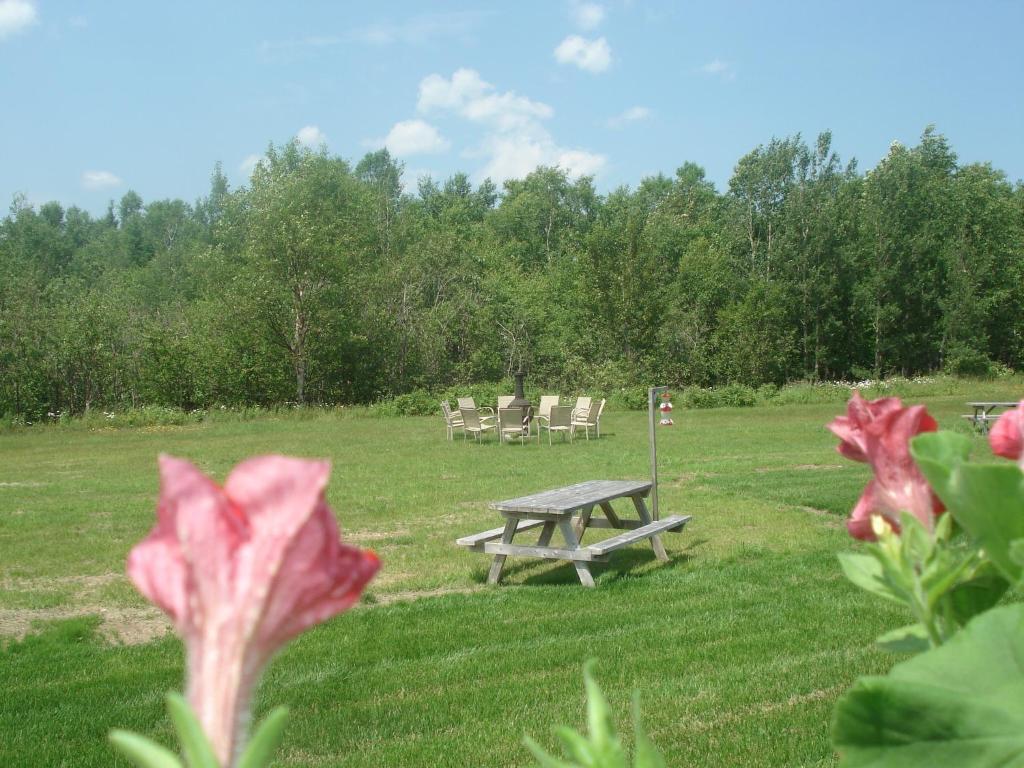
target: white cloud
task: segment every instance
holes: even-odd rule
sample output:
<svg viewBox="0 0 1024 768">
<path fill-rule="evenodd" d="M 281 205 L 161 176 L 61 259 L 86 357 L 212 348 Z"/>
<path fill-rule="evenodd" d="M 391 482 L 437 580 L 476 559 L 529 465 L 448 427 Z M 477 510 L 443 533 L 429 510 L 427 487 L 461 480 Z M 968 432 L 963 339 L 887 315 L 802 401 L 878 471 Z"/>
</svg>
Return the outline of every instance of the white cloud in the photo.
<svg viewBox="0 0 1024 768">
<path fill-rule="evenodd" d="M 309 125 L 300 129 L 296 135 L 297 142 L 302 145 L 309 148 L 315 148 L 327 142 L 327 138 L 317 125 Z"/>
<path fill-rule="evenodd" d="M 422 112 L 450 113 L 486 130 L 478 145 L 462 153 L 467 157 L 482 158 L 485 164 L 474 175 L 481 180 L 488 177 L 498 183 L 510 178 L 522 178 L 540 165 L 558 165 L 574 177 L 597 172 L 605 165 L 606 157 L 578 148 L 560 147 L 542 122 L 553 116 L 554 110 L 548 105 L 510 91 L 500 92 L 472 69 L 458 69 L 449 79 L 435 73 L 423 79 L 419 89 L 418 109 Z"/>
<path fill-rule="evenodd" d="M 81 179 L 81 183 L 84 188 L 90 190 L 99 190 L 112 188 L 122 185 L 123 181 L 116 175 L 108 171 L 89 170 L 83 173 Z"/>
<path fill-rule="evenodd" d="M 396 123 L 385 138 L 376 144 L 385 146 L 391 154 L 400 157 L 422 154 L 433 154 L 445 152 L 450 148 L 450 142 L 442 137 L 438 130 L 430 124 L 420 119 L 413 119 Z"/>
<path fill-rule="evenodd" d="M 425 112 L 436 110 L 450 110 L 474 122 L 494 122 L 505 130 L 540 119 L 547 119 L 553 115 L 552 107 L 519 95 L 512 91 L 498 93 L 493 85 L 483 80 L 477 71 L 463 68 L 456 71 L 449 80 L 435 73 L 424 78 L 419 87 L 418 111 Z"/>
<path fill-rule="evenodd" d="M 38 14 L 35 3 L 31 0 L 0 0 L 0 40 L 23 31 L 33 24 L 37 22 Z"/>
<path fill-rule="evenodd" d="M 262 161 L 262 155 L 253 153 L 246 156 L 239 165 L 239 171 L 243 173 L 246 178 L 250 178 L 257 165 Z"/>
<path fill-rule="evenodd" d="M 460 11 L 422 14 L 398 23 L 384 22 L 357 28 L 350 33 L 352 39 L 371 45 L 388 45 L 395 44 L 418 45 L 434 40 L 449 37 L 471 38 L 474 29 L 483 18 L 491 13 L 486 11 Z"/>
<path fill-rule="evenodd" d="M 467 102 L 479 98 L 495 87 L 485 82 L 475 70 L 459 68 L 449 80 L 438 74 L 431 74 L 422 80 L 419 87 L 418 110 L 424 113 L 433 109 L 449 109 L 460 110 Z"/>
<path fill-rule="evenodd" d="M 569 35 L 555 48 L 554 55 L 559 64 L 572 64 L 584 70 L 594 73 L 602 72 L 608 69 L 611 63 L 611 50 L 605 38 L 601 37 L 594 40 L 589 40 L 578 35 Z"/>
<path fill-rule="evenodd" d="M 710 76 L 719 77 L 724 80 L 730 81 L 736 79 L 736 69 L 733 64 L 716 58 L 700 67 L 700 71 Z"/>
<path fill-rule="evenodd" d="M 652 114 L 649 108 L 641 106 L 634 106 L 608 119 L 606 123 L 609 128 L 616 129 L 622 128 L 627 124 L 648 119 Z"/>
<path fill-rule="evenodd" d="M 570 5 L 570 13 L 575 24 L 580 28 L 587 31 L 592 30 L 599 26 L 603 22 L 605 15 L 605 8 L 597 3 L 580 2 L 576 0 Z"/>
</svg>

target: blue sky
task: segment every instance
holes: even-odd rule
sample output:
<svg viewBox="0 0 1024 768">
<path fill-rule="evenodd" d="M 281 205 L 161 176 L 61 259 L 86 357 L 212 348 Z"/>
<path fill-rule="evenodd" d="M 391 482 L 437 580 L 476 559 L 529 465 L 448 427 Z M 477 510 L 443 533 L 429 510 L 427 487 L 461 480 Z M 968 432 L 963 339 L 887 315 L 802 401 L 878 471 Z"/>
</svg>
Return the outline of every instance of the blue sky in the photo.
<svg viewBox="0 0 1024 768">
<path fill-rule="evenodd" d="M 1024 2 L 646 2 L 639 0 L 462 3 L 456 2 L 93 2 L 0 0 L 0 200 L 5 208 L 17 192 L 37 204 L 53 199 L 97 213 L 132 188 L 147 201 L 169 198 L 195 199 L 207 193 L 213 164 L 220 160 L 233 186 L 244 184 L 251 164 L 271 142 L 280 144 L 295 136 L 355 162 L 366 152 L 386 144 L 404 163 L 410 188 L 421 173 L 442 179 L 461 169 L 476 179 L 522 176 L 538 163 L 562 165 L 574 174 L 591 173 L 602 191 L 695 161 L 723 191 L 738 158 L 772 138 L 801 133 L 809 140 L 828 129 L 843 161 L 856 157 L 862 170 L 875 165 L 894 140 L 913 145 L 930 122 L 947 136 L 962 162 L 989 161 L 1013 180 L 1024 178 Z"/>
</svg>

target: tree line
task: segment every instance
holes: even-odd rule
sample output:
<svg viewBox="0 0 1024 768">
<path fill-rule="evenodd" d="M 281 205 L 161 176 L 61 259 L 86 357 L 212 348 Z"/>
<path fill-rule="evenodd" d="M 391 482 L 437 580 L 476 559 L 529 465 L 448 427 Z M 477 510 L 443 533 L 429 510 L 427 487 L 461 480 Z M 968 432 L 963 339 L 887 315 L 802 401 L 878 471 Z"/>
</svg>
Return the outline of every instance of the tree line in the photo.
<svg viewBox="0 0 1024 768">
<path fill-rule="evenodd" d="M 653 381 L 700 385 L 776 383 L 948 370 L 980 375 L 998 364 L 1016 369 L 1024 358 L 1024 188 L 987 163 L 960 165 L 945 137 L 928 127 L 914 148 L 895 144 L 875 168 L 860 174 L 854 160 L 843 165 L 825 132 L 811 145 L 798 136 L 772 140 L 739 159 L 726 191 L 719 192 L 694 163 L 601 195 L 589 176 L 574 180 L 560 169 L 540 167 L 522 180 L 473 185 L 464 173 L 440 182 L 422 178 L 415 193 L 403 192 L 401 165 L 382 149 L 355 163 L 293 143 L 269 149 L 244 187 L 232 189 L 217 165 L 208 195 L 192 204 L 177 199 L 146 202 L 130 190 L 100 218 L 53 201 L 36 207 L 17 197 L 0 226 L 0 413 L 28 416 L 147 404 L 187 408 L 285 403 L 363 403 L 409 391 L 500 379 L 522 366 L 532 382 L 560 389 L 633 386 Z"/>
</svg>

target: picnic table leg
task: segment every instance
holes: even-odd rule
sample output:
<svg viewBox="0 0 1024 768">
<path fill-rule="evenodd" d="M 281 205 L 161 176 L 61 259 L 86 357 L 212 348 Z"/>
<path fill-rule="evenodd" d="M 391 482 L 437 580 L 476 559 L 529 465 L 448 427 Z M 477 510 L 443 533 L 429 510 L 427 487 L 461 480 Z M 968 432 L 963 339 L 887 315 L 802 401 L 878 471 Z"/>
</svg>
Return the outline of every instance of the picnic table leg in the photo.
<svg viewBox="0 0 1024 768">
<path fill-rule="evenodd" d="M 549 521 L 544 524 L 536 546 L 544 547 L 548 546 L 552 537 L 556 525 L 553 521 Z"/>
<path fill-rule="evenodd" d="M 644 525 L 651 523 L 652 520 L 642 496 L 633 496 L 632 498 L 640 519 Z M 659 535 L 655 535 L 650 537 L 651 544 L 658 560 L 665 561 L 669 559 Z"/>
<path fill-rule="evenodd" d="M 579 518 L 576 520 L 574 530 L 579 541 L 581 541 L 592 515 L 593 509 L 593 504 L 583 509 Z"/>
<path fill-rule="evenodd" d="M 497 584 L 500 578 L 503 567 L 506 557 L 504 554 L 496 554 L 493 559 L 487 581 L 488 584 Z M 510 518 L 506 520 L 505 527 L 501 539 L 502 544 L 511 544 L 519 522 L 516 518 Z"/>
<path fill-rule="evenodd" d="M 575 533 L 572 523 L 568 520 L 558 520 L 558 525 L 569 549 L 579 549 L 579 541 Z M 573 564 L 582 584 L 587 587 L 594 587 L 595 583 L 589 569 L 589 563 L 585 561 L 573 560 Z"/>
<path fill-rule="evenodd" d="M 602 510 L 612 526 L 616 528 L 621 528 L 623 527 L 621 522 L 611 506 L 610 502 L 601 502 L 600 505 Z"/>
</svg>

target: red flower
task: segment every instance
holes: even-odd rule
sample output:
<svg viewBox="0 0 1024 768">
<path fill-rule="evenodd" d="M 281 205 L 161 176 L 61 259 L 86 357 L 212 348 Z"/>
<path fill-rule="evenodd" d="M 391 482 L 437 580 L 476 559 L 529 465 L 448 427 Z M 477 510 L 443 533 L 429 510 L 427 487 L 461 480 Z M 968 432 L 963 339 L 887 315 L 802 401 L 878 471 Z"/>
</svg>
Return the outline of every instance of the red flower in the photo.
<svg viewBox="0 0 1024 768">
<path fill-rule="evenodd" d="M 934 517 L 945 509 L 930 488 L 909 453 L 909 440 L 919 433 L 936 431 L 938 425 L 923 406 L 904 407 L 898 398 L 884 398 L 867 402 L 856 391 L 848 404 L 847 415 L 838 417 L 827 427 L 842 440 L 837 450 L 849 459 L 870 463 L 875 476 L 866 487 L 847 523 L 848 532 L 857 539 L 876 540 L 871 524 L 872 514 L 882 515 L 895 530 L 899 532 L 899 512 L 904 511 L 913 514 L 931 530 L 934 525 Z"/>
<path fill-rule="evenodd" d="M 250 697 L 263 667 L 280 647 L 304 630 L 352 606 L 380 566 L 375 554 L 341 544 L 337 523 L 323 496 L 330 470 L 329 463 L 270 456 L 249 459 L 234 468 L 222 489 L 186 460 L 160 456 L 161 487 L 157 523 L 150 535 L 130 552 L 127 572 L 141 592 L 170 616 L 187 647 L 188 698 L 210 740 L 222 766 L 231 766 L 239 753 L 248 715 Z"/>
<path fill-rule="evenodd" d="M 1024 399 L 1018 406 L 1003 413 L 989 433 L 989 443 L 994 454 L 1018 461 L 1024 468 Z"/>
</svg>

